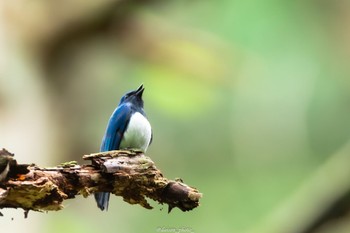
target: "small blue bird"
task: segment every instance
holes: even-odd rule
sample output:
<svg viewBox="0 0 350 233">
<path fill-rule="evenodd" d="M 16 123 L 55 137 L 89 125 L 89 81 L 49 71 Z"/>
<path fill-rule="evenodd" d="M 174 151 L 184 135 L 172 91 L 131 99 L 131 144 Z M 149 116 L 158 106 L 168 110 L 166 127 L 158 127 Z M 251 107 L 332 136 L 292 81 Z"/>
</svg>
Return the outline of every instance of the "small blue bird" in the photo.
<svg viewBox="0 0 350 233">
<path fill-rule="evenodd" d="M 122 97 L 118 106 L 110 117 L 102 142 L 100 150 L 101 152 L 106 151 L 122 149 L 137 149 L 146 152 L 146 151 L 152 140 L 152 130 L 143 108 L 143 103 L 142 96 L 144 89 L 142 84 L 138 89 L 127 93 Z M 108 208 L 110 193 L 106 192 L 99 192 L 94 194 L 97 205 L 102 211 Z"/>
</svg>

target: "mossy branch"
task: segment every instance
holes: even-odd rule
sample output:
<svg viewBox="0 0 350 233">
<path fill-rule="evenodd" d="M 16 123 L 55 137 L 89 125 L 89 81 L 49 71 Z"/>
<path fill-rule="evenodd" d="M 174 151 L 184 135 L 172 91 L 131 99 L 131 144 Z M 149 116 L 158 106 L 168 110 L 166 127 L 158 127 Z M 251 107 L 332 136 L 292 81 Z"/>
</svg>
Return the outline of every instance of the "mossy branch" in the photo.
<svg viewBox="0 0 350 233">
<path fill-rule="evenodd" d="M 153 161 L 142 153 L 135 151 L 112 151 L 82 156 L 86 160 L 90 160 L 92 164 L 84 165 L 78 165 L 74 162 L 65 163 L 59 166 L 48 168 L 42 168 L 35 165 L 18 164 L 5 149 L 0 152 L 0 208 L 21 208 L 25 210 L 43 211 L 60 210 L 63 208 L 62 202 L 67 199 L 71 199 L 79 195 L 86 197 L 96 192 L 110 192 L 118 196 L 122 196 L 123 200 L 131 204 L 139 204 L 148 209 L 152 209 L 151 205 L 147 202 L 146 197 L 150 198 L 162 204 L 168 204 L 170 213 L 172 208 L 177 207 L 183 211 L 188 211 L 196 208 L 202 195 L 198 190 L 183 183 L 178 180 L 169 180 L 163 177 L 161 171 L 157 169 Z"/>
</svg>

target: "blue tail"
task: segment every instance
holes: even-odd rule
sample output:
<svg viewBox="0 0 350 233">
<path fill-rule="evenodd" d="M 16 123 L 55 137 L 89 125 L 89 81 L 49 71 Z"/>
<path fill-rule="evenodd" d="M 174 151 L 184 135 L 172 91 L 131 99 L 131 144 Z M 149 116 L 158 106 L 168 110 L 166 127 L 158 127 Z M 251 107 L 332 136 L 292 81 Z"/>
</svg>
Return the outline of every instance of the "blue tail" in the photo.
<svg viewBox="0 0 350 233">
<path fill-rule="evenodd" d="M 97 205 L 102 211 L 105 210 L 107 211 L 108 210 L 108 206 L 109 202 L 110 194 L 109 192 L 98 192 L 94 194 L 96 202 L 97 202 Z"/>
</svg>

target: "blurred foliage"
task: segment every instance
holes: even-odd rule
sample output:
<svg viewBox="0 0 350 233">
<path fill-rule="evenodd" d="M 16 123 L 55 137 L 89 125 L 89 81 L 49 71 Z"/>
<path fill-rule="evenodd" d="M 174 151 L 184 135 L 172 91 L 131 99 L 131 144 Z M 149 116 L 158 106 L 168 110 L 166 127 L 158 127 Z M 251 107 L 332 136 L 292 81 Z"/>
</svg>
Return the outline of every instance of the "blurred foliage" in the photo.
<svg viewBox="0 0 350 233">
<path fill-rule="evenodd" d="M 131 206 L 116 198 L 112 198 L 109 211 L 103 214 L 97 209 L 92 198 L 70 201 L 65 210 L 47 215 L 30 213 L 26 224 L 18 224 L 18 231 L 25 227 L 28 232 L 98 232 L 102 230 L 114 232 L 161 232 L 175 230 L 187 232 L 274 232 L 282 222 L 277 213 L 288 212 L 295 193 L 310 200 L 309 205 L 301 201 L 300 212 L 311 213 L 315 205 L 307 192 L 297 192 L 326 165 L 350 137 L 350 84 L 349 80 L 350 36 L 348 28 L 350 21 L 349 2 L 345 0 L 295 1 L 230 1 L 119 1 L 106 1 L 47 2 L 4 1 L 1 5 L 0 48 L 0 145 L 16 153 L 17 161 L 51 165 L 70 160 L 79 160 L 81 155 L 97 151 L 109 117 L 124 93 L 144 83 L 146 89 L 144 94 L 145 108 L 154 132 L 154 139 L 148 153 L 167 177 L 179 177 L 205 193 L 200 207 L 186 214 L 175 209 L 169 216 L 165 208 L 154 203 L 155 210 L 149 211 L 137 206 Z M 326 203 L 317 204 L 319 210 L 308 220 L 295 218 L 289 220 L 291 225 L 306 232 L 349 232 L 348 216 L 334 224 L 311 230 L 306 230 L 327 207 Z M 325 180 L 324 193 L 327 197 L 327 182 L 338 184 L 332 180 Z M 14 222 L 9 221 L 4 227 L 13 230 Z M 34 220 L 40 224 L 29 226 Z"/>
</svg>

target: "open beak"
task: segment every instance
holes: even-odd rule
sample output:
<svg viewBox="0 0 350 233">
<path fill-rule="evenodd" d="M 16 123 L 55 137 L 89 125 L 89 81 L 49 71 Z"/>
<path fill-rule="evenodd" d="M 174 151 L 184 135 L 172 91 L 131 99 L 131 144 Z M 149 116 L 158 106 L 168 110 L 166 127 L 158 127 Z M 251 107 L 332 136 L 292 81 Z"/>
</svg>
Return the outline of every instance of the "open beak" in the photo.
<svg viewBox="0 0 350 233">
<path fill-rule="evenodd" d="M 143 84 L 141 84 L 139 88 L 136 90 L 135 95 L 140 97 L 141 99 L 144 90 L 145 88 L 144 89 Z"/>
</svg>

